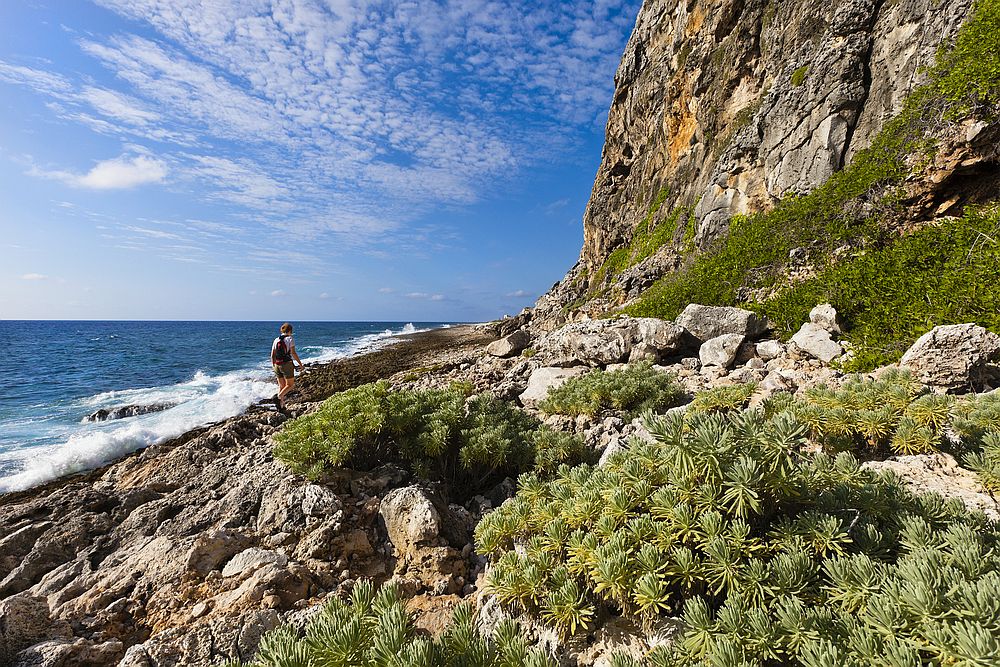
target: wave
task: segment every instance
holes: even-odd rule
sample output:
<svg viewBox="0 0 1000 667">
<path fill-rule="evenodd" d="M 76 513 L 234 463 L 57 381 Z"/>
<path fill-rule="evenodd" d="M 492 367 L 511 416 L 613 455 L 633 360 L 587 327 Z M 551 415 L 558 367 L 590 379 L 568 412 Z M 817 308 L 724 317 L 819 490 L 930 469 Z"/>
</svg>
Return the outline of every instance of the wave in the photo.
<svg viewBox="0 0 1000 667">
<path fill-rule="evenodd" d="M 233 374 L 200 378 L 202 390 L 196 394 L 186 393 L 186 383 L 170 388 L 157 388 L 153 390 L 130 390 L 126 392 L 107 392 L 103 397 L 119 399 L 126 394 L 138 404 L 149 404 L 154 398 L 165 397 L 174 400 L 183 395 L 184 399 L 179 405 L 162 412 L 138 416 L 109 423 L 98 423 L 81 428 L 67 438 L 62 444 L 27 448 L 4 453 L 8 464 L 20 463 L 18 472 L 0 479 L 0 493 L 26 489 L 51 479 L 94 468 L 141 448 L 176 437 L 192 429 L 220 421 L 240 413 L 254 403 L 273 395 L 275 388 L 272 382 Z"/>
<path fill-rule="evenodd" d="M 110 409 L 127 405 L 174 404 L 171 409 L 109 422 L 85 423 L 55 429 L 52 433 L 59 435 L 59 444 L 42 444 L 14 449 L 0 449 L 0 493 L 22 490 L 56 478 L 95 468 L 142 448 L 168 440 L 195 428 L 218 422 L 243 412 L 247 407 L 274 394 L 276 390 L 268 361 L 264 360 L 257 366 L 215 375 L 198 369 L 188 381 L 166 386 L 107 391 L 74 402 L 72 409 L 89 413 L 101 408 Z M 427 330 L 408 323 L 397 331 L 390 330 L 361 336 L 334 346 L 307 346 L 302 348 L 304 363 L 325 362 L 379 349 L 399 341 L 400 336 Z"/>
</svg>

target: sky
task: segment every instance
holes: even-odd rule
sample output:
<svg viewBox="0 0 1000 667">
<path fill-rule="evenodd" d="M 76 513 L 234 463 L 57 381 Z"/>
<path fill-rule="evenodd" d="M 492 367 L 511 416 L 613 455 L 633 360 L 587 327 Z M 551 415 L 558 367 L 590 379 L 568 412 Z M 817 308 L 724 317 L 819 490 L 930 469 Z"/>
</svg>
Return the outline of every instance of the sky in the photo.
<svg viewBox="0 0 1000 667">
<path fill-rule="evenodd" d="M 582 218 L 600 158 L 614 75 L 639 8 L 640 0 L 5 0 L 0 3 L 0 284 L 0 319 L 103 319 L 480 321 L 516 313 L 550 288 L 576 262 L 582 242 Z"/>
</svg>

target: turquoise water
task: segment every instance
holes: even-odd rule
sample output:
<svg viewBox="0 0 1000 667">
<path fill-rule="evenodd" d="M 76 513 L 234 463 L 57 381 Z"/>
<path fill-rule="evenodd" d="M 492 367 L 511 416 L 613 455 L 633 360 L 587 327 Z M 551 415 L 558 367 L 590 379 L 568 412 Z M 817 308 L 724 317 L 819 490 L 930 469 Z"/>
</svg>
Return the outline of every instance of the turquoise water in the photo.
<svg viewBox="0 0 1000 667">
<path fill-rule="evenodd" d="M 93 468 L 137 449 L 180 435 L 191 429 L 238 414 L 255 402 L 273 395 L 277 389 L 269 365 L 270 346 L 280 322 L 162 322 L 0 321 L 0 337 L 5 343 L 5 353 L 0 356 L 0 480 L 0 492 L 24 489 L 60 476 Z M 363 322 L 295 322 L 295 340 L 300 357 L 306 363 L 336 359 L 392 343 L 399 334 L 437 327 L 445 323 Z M 97 409 L 152 404 L 173 404 L 168 410 L 124 419 L 92 423 L 82 421 Z"/>
</svg>

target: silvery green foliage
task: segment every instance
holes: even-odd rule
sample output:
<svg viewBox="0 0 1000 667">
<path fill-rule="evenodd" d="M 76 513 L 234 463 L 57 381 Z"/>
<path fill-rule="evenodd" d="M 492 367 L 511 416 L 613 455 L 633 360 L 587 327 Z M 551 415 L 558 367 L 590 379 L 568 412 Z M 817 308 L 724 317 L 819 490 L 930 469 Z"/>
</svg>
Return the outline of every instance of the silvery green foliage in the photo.
<svg viewBox="0 0 1000 667">
<path fill-rule="evenodd" d="M 647 418 L 653 444 L 637 440 L 602 467 L 561 467 L 552 481 L 522 475 L 518 494 L 481 522 L 476 531 L 477 549 L 492 556 L 496 565 L 487 585 L 501 600 L 540 617 L 568 635 L 587 627 L 603 608 L 649 620 L 679 612 L 688 628 L 672 652 L 658 651 L 646 659 L 650 665 L 776 665 L 837 666 L 1000 665 L 1000 558 L 997 554 L 997 529 L 980 513 L 967 511 L 959 501 L 909 493 L 895 477 L 862 468 L 850 453 L 800 455 L 809 434 L 823 441 L 827 433 L 800 418 L 801 405 L 782 397 L 753 410 Z M 937 434 L 952 417 L 950 399 L 926 398 L 901 375 L 878 386 L 850 385 L 846 392 L 880 397 L 892 411 Z M 856 400 L 845 394 L 815 392 L 808 400 L 825 410 L 839 410 L 834 401 Z M 854 421 L 860 438 L 892 438 L 864 420 Z M 620 656 L 618 665 L 634 664 Z"/>
<path fill-rule="evenodd" d="M 275 455 L 296 472 L 316 479 L 331 468 L 346 467 L 363 470 L 388 461 L 401 462 L 422 478 L 448 483 L 462 495 L 476 494 L 505 478 L 531 469 L 550 471 L 561 463 L 585 461 L 585 448 L 581 439 L 569 434 L 557 434 L 530 415 L 487 393 L 472 396 L 472 386 L 456 384 L 444 390 L 392 390 L 387 381 L 360 386 L 328 398 L 317 410 L 289 422 L 275 437 Z"/>
<path fill-rule="evenodd" d="M 677 383 L 674 375 L 654 369 L 648 361 L 631 365 L 615 370 L 593 370 L 579 376 L 568 379 L 565 383 L 552 389 L 545 400 L 538 407 L 547 414 L 582 415 L 594 416 L 604 410 L 639 414 L 647 410 L 659 412 L 679 404 L 684 396 L 684 391 Z"/>
<path fill-rule="evenodd" d="M 286 625 L 266 634 L 254 659 L 250 663 L 229 662 L 228 667 L 554 667 L 554 662 L 539 649 L 529 648 L 517 624 L 510 620 L 500 622 L 491 638 L 483 637 L 478 631 L 471 605 L 463 604 L 455 609 L 452 625 L 437 639 L 417 637 L 413 621 L 395 587 L 386 584 L 377 590 L 370 581 L 359 581 L 354 587 L 349 603 L 334 599 L 309 621 L 303 635 Z"/>
</svg>

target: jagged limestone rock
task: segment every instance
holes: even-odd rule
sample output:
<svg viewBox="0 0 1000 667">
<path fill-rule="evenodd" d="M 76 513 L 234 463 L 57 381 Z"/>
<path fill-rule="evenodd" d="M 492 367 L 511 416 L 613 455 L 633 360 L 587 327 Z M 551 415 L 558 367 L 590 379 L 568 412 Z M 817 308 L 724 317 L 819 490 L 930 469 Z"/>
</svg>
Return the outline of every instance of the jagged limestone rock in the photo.
<svg viewBox="0 0 1000 667">
<path fill-rule="evenodd" d="M 628 360 L 633 347 L 642 344 L 644 350 L 653 349 L 660 355 L 668 355 L 681 349 L 685 342 L 685 332 L 679 325 L 655 318 L 637 318 L 624 317 L 610 320 L 592 320 L 570 324 L 548 334 L 538 341 L 538 357 L 553 366 L 572 366 L 580 364 L 595 366 L 606 366 Z"/>
<path fill-rule="evenodd" d="M 226 563 L 222 570 L 222 577 L 242 576 L 266 565 L 272 565 L 282 569 L 288 562 L 287 556 L 275 551 L 256 548 L 249 548 L 236 555 Z"/>
<path fill-rule="evenodd" d="M 424 490 L 416 486 L 409 486 L 392 491 L 383 498 L 379 507 L 379 513 L 385 524 L 389 539 L 398 554 L 413 553 L 418 547 L 436 542 L 442 533 L 442 519 L 435 505 Z"/>
<path fill-rule="evenodd" d="M 736 334 L 751 338 L 758 336 L 767 330 L 767 324 L 754 313 L 750 311 L 733 307 L 720 307 L 695 304 L 689 304 L 677 319 L 676 324 L 682 327 L 698 340 L 704 342 L 716 337 L 728 334 Z"/>
<path fill-rule="evenodd" d="M 531 335 L 527 331 L 519 330 L 489 344 L 486 348 L 486 352 L 491 355 L 496 357 L 503 358 L 511 357 L 520 353 L 531 343 Z"/>
<path fill-rule="evenodd" d="M 703 367 L 714 366 L 725 368 L 731 367 L 735 360 L 740 347 L 745 340 L 745 336 L 738 334 L 725 334 L 708 340 L 699 348 L 699 358 Z"/>
<path fill-rule="evenodd" d="M 922 383 L 951 390 L 975 387 L 982 380 L 981 376 L 987 364 L 1000 358 L 1000 337 L 975 324 L 967 324 L 938 326 L 922 336 L 903 355 L 900 365 L 913 371 Z"/>
<path fill-rule="evenodd" d="M 816 305 L 809 313 L 810 322 L 823 328 L 832 334 L 837 335 L 843 333 L 839 316 L 835 308 L 830 303 Z"/>
<path fill-rule="evenodd" d="M 802 325 L 799 331 L 791 338 L 791 342 L 801 350 L 810 356 L 827 363 L 844 353 L 840 344 L 833 340 L 828 330 L 819 325 L 810 322 Z"/>
</svg>

